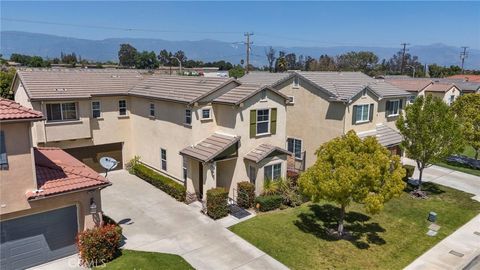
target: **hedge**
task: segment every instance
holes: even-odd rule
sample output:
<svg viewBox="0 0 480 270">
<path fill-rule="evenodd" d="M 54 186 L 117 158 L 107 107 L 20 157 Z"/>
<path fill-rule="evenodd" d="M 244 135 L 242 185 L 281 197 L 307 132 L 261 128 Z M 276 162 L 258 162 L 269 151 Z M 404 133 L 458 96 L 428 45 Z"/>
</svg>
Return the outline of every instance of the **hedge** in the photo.
<svg viewBox="0 0 480 270">
<path fill-rule="evenodd" d="M 179 201 L 184 202 L 186 198 L 186 188 L 182 185 L 169 178 L 158 173 L 142 164 L 136 163 L 132 168 L 133 173 L 140 178 L 160 189 L 174 198 Z"/>
<path fill-rule="evenodd" d="M 229 212 L 228 205 L 228 192 L 226 189 L 222 188 L 214 188 L 207 191 L 207 213 L 210 217 L 214 219 L 218 219 L 227 216 Z"/>
<path fill-rule="evenodd" d="M 413 177 L 414 171 L 416 167 L 412 165 L 403 165 L 403 167 L 406 171 L 406 175 L 404 179 L 404 181 L 408 181 L 409 178 Z"/>
<path fill-rule="evenodd" d="M 247 181 L 242 181 L 244 182 L 239 182 L 237 185 L 237 202 L 238 206 L 245 208 L 250 208 L 254 206 L 255 198 L 255 185 Z"/>
<path fill-rule="evenodd" d="M 120 228 L 113 224 L 112 224 L 91 228 L 79 233 L 77 236 L 76 242 L 80 257 L 81 263 L 84 266 L 90 267 L 103 264 L 112 260 L 118 255 L 121 238 Z"/>
<path fill-rule="evenodd" d="M 258 209 L 263 212 L 270 211 L 279 208 L 282 204 L 283 199 L 282 196 L 278 195 L 267 195 L 265 196 L 258 196 L 255 200 Z"/>
</svg>

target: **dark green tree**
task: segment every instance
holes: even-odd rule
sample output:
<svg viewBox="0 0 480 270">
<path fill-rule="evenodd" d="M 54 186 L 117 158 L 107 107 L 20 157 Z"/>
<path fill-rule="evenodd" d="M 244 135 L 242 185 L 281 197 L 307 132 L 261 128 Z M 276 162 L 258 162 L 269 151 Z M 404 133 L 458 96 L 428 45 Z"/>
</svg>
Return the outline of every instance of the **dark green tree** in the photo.
<svg viewBox="0 0 480 270">
<path fill-rule="evenodd" d="M 148 52 L 149 51 L 144 51 L 142 52 L 137 54 L 135 60 L 135 68 L 140 69 L 155 69 L 159 67 L 159 62 L 156 55 L 154 51 Z"/>
<path fill-rule="evenodd" d="M 475 159 L 478 160 L 480 152 L 480 93 L 478 94 L 469 94 L 460 96 L 457 100 L 454 101 L 452 108 L 457 115 L 462 119 L 462 123 L 463 133 L 465 140 L 475 151 Z"/>
<path fill-rule="evenodd" d="M 13 82 L 13 78 L 14 78 L 16 71 L 14 68 L 1 68 L 0 73 L 0 96 L 3 98 L 13 99 L 13 96 L 11 92 L 11 86 Z"/>
<path fill-rule="evenodd" d="M 236 78 L 236 79 L 241 77 L 245 75 L 245 71 L 243 67 L 240 65 L 236 65 L 236 66 L 229 70 L 229 77 L 231 77 Z"/>
<path fill-rule="evenodd" d="M 129 44 L 121 44 L 118 53 L 118 57 L 120 66 L 129 67 L 134 67 L 136 62 L 136 57 L 138 53 L 136 48 Z"/>
</svg>

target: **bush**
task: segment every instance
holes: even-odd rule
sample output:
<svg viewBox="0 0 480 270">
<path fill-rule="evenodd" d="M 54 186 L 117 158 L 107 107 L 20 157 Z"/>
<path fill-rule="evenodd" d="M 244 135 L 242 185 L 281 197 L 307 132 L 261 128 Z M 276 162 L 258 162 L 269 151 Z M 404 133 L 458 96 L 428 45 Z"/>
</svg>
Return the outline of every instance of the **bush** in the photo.
<svg viewBox="0 0 480 270">
<path fill-rule="evenodd" d="M 237 202 L 238 206 L 245 208 L 250 208 L 254 206 L 255 196 L 255 185 L 247 181 L 243 181 L 245 182 L 239 182 L 237 185 Z"/>
<path fill-rule="evenodd" d="M 228 205 L 228 192 L 226 189 L 222 188 L 214 188 L 207 191 L 207 213 L 210 217 L 214 219 L 218 219 L 227 216 L 229 212 Z"/>
<path fill-rule="evenodd" d="M 403 167 L 406 171 L 406 175 L 404 179 L 404 181 L 408 181 L 409 178 L 413 177 L 414 172 L 416 167 L 412 165 L 403 165 Z"/>
<path fill-rule="evenodd" d="M 167 177 L 160 174 L 140 163 L 136 163 L 132 168 L 133 173 L 137 176 L 158 188 L 165 192 L 179 201 L 184 202 L 186 198 L 186 188 L 182 185 Z"/>
<path fill-rule="evenodd" d="M 123 230 L 121 226 L 118 223 L 108 216 L 104 214 L 103 213 L 102 218 L 103 224 L 101 225 L 115 225 L 119 231 L 120 234 L 122 234 Z"/>
<path fill-rule="evenodd" d="M 256 204 L 257 202 L 257 207 L 260 211 L 264 212 L 273 210 L 279 208 L 282 204 L 283 199 L 282 196 L 278 195 L 268 195 L 264 196 L 260 196 L 255 199 Z"/>
<path fill-rule="evenodd" d="M 121 237 L 121 233 L 116 225 L 110 224 L 86 230 L 78 234 L 76 243 L 79 251 L 81 263 L 83 265 L 89 267 L 102 264 L 113 260 L 119 251 Z"/>
</svg>

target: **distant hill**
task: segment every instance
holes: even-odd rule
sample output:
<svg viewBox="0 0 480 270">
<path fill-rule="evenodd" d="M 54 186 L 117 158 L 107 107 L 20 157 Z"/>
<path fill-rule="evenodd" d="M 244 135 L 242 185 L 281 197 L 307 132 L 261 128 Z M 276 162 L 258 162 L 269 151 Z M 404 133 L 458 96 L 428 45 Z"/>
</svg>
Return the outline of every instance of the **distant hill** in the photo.
<svg viewBox="0 0 480 270">
<path fill-rule="evenodd" d="M 224 60 L 234 63 L 239 63 L 244 57 L 245 47 L 241 45 L 208 39 L 195 41 L 170 41 L 159 39 L 133 38 L 112 38 L 101 40 L 91 40 L 57 36 L 44 34 L 13 31 L 2 31 L 0 35 L 1 45 L 0 53 L 7 57 L 14 53 L 19 53 L 52 58 L 59 56 L 62 51 L 68 53 L 73 52 L 85 59 L 103 61 L 112 60 L 117 61 L 117 55 L 120 43 L 130 43 L 139 50 L 152 50 L 158 53 L 162 48 L 171 51 L 183 50 L 189 59 L 201 60 L 205 62 L 209 61 Z M 460 48 L 439 43 L 422 46 L 413 46 L 408 49 L 410 53 L 419 57 L 421 62 L 429 64 L 434 63 L 441 65 L 461 65 L 459 56 Z M 310 56 L 317 58 L 322 54 L 335 55 L 350 51 L 366 50 L 375 52 L 381 59 L 389 59 L 399 48 L 348 46 L 320 47 L 285 47 L 273 46 L 277 51 L 281 50 Z M 267 64 L 264 54 L 265 46 L 252 46 L 252 65 L 262 66 Z M 465 65 L 466 68 L 480 69 L 480 50 L 470 49 L 468 58 Z"/>
</svg>

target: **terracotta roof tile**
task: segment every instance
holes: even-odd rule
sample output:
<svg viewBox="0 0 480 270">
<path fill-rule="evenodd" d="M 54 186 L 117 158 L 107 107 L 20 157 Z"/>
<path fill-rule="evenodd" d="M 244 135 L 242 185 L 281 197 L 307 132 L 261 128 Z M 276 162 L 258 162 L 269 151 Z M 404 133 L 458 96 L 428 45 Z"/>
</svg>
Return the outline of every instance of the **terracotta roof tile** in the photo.
<svg viewBox="0 0 480 270">
<path fill-rule="evenodd" d="M 456 85 L 452 84 L 453 83 L 443 83 L 435 82 L 424 89 L 427 92 L 446 92 Z"/>
<path fill-rule="evenodd" d="M 21 105 L 11 100 L 0 98 L 0 120 L 13 120 L 30 119 L 34 120 L 43 118 L 43 114 L 41 112 L 28 108 L 24 107 Z"/>
<path fill-rule="evenodd" d="M 43 197 L 93 187 L 110 185 L 110 182 L 105 178 L 81 162 L 59 148 L 52 148 L 43 147 L 39 148 L 34 148 L 35 161 L 37 181 L 37 191 L 28 192 L 27 195 L 28 199 L 33 199 L 37 197 Z"/>
<path fill-rule="evenodd" d="M 447 78 L 458 79 L 462 79 L 469 82 L 480 82 L 480 75 L 454 75 Z"/>
</svg>

